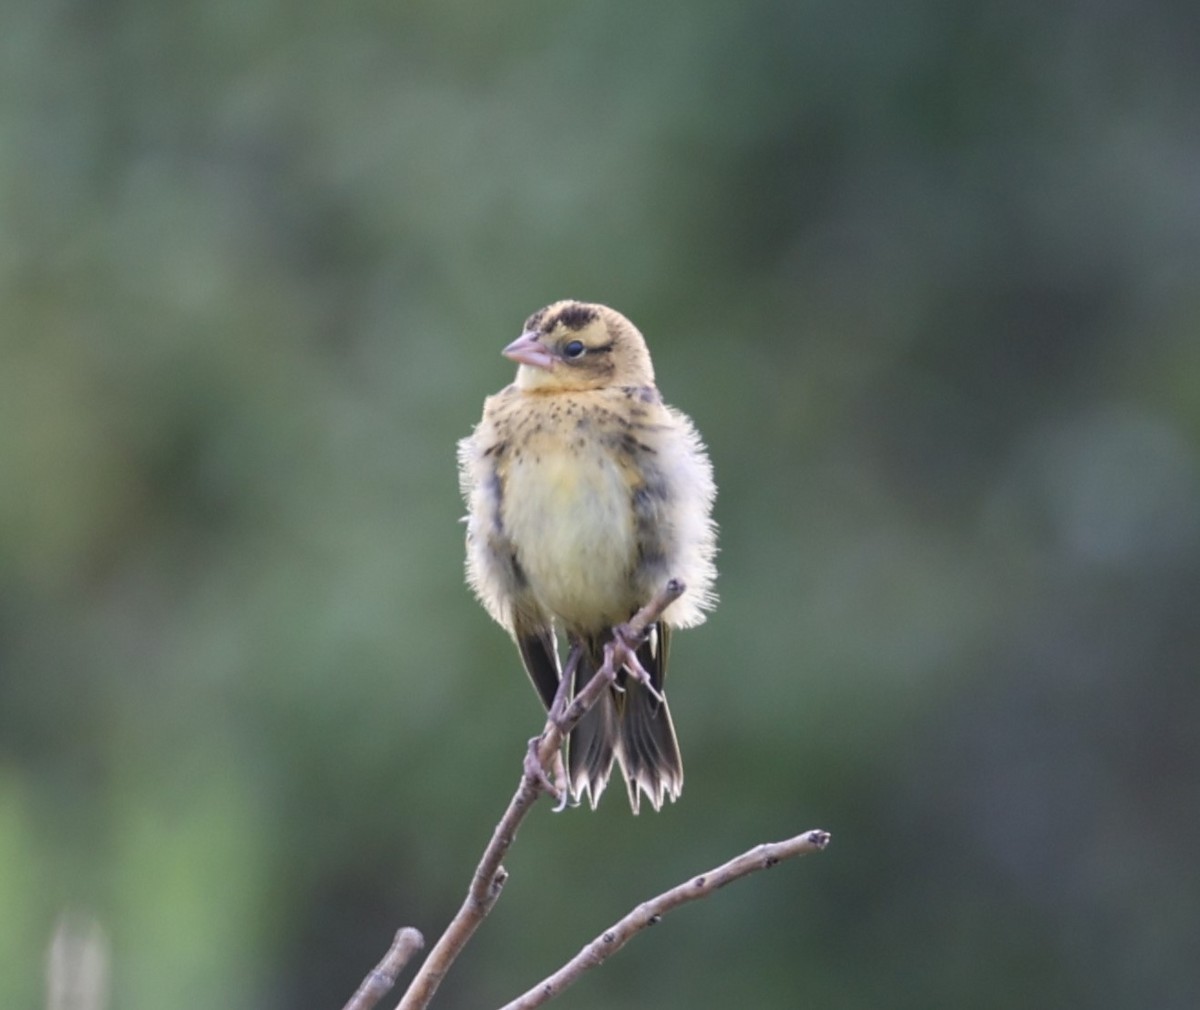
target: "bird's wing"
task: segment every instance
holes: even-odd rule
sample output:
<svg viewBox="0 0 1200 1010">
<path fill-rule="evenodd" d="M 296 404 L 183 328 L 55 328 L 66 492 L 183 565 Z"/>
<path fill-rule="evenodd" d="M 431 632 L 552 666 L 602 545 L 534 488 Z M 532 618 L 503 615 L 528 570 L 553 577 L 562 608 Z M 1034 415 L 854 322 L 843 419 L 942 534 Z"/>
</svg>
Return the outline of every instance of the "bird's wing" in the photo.
<svg viewBox="0 0 1200 1010">
<path fill-rule="evenodd" d="M 556 694 L 561 675 L 553 630 L 549 624 L 536 622 L 518 612 L 513 617 L 513 635 L 521 655 L 524 666 L 545 707 L 549 710 Z"/>
</svg>

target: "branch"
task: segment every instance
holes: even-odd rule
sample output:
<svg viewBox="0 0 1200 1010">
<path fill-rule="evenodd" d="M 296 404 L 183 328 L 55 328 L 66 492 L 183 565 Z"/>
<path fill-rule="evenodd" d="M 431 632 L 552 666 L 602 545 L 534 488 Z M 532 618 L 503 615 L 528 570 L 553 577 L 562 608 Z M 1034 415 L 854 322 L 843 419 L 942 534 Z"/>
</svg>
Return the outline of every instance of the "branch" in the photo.
<svg viewBox="0 0 1200 1010">
<path fill-rule="evenodd" d="M 761 844 L 709 872 L 695 877 L 641 904 L 586 945 L 565 965 L 516 999 L 504 1005 L 500 1010 L 529 1010 L 542 1005 L 576 982 L 587 971 L 598 966 L 641 931 L 658 923 L 664 914 L 686 903 L 707 897 L 726 884 L 757 871 L 771 868 L 783 860 L 824 850 L 831 840 L 830 833 L 820 830 L 812 830 L 781 842 Z"/>
<path fill-rule="evenodd" d="M 382 960 L 364 979 L 358 990 L 345 1006 L 343 1010 L 372 1010 L 376 1005 L 394 986 L 399 975 L 412 957 L 424 946 L 424 938 L 418 930 L 405 926 L 396 933 L 392 946 Z"/>
<path fill-rule="evenodd" d="M 589 682 L 573 699 L 561 715 L 556 710 L 567 692 L 561 688 L 542 732 L 531 744 L 520 782 L 507 808 L 499 821 L 476 869 L 465 901 L 428 956 L 397 1006 L 397 1010 L 425 1010 L 448 970 L 497 900 L 507 878 L 507 872 L 501 862 L 515 838 L 518 828 L 546 786 L 545 768 L 551 766 L 570 732 L 613 682 L 625 656 L 613 648 L 606 653 L 606 661 Z M 632 648 L 641 641 L 666 608 L 683 594 L 685 587 L 681 580 L 672 579 L 620 631 L 620 637 Z M 562 685 L 568 682 L 569 668 L 564 673 Z"/>
</svg>

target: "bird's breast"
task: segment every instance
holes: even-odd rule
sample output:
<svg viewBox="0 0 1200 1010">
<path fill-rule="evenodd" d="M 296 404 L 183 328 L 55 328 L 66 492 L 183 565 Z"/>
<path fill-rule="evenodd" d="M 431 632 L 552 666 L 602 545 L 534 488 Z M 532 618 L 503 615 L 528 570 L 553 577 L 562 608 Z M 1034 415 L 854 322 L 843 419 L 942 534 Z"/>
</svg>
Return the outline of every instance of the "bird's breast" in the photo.
<svg viewBox="0 0 1200 1010">
<path fill-rule="evenodd" d="M 509 465 L 503 505 L 503 523 L 529 588 L 542 606 L 568 626 L 582 630 L 605 627 L 627 618 L 636 600 L 630 576 L 636 549 L 629 469 L 594 439 L 549 436 L 529 439 Z"/>
</svg>

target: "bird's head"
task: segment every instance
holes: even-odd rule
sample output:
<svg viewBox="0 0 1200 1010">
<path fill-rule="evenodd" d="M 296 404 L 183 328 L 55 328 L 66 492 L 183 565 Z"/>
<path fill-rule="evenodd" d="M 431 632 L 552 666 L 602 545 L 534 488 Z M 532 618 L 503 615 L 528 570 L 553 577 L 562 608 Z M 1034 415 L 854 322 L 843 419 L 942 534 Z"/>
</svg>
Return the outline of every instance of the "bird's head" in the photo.
<svg viewBox="0 0 1200 1010">
<path fill-rule="evenodd" d="M 504 355 L 519 364 L 516 383 L 520 389 L 544 392 L 595 389 L 613 386 L 647 386 L 653 384 L 654 375 L 649 353 L 642 335 L 630 321 L 614 310 L 603 305 L 564 300 L 553 304 L 533 314 L 525 323 L 521 336 L 504 349 Z"/>
</svg>

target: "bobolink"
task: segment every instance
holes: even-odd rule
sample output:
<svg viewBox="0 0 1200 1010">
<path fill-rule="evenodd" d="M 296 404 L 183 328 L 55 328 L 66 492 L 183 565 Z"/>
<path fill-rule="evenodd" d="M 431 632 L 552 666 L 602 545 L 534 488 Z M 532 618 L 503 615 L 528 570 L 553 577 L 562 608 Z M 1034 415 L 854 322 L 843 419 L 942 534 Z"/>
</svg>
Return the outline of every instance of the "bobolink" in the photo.
<svg viewBox="0 0 1200 1010">
<path fill-rule="evenodd" d="M 568 747 L 568 776 L 572 793 L 595 806 L 607 784 L 615 757 L 622 767 L 633 812 L 638 812 L 640 789 L 657 811 L 665 798 L 677 799 L 684 775 L 674 728 L 661 690 L 666 672 L 670 628 L 700 624 L 713 604 L 715 527 L 710 516 L 715 490 L 707 454 L 689 418 L 661 401 L 644 338 L 628 319 L 608 307 L 568 300 L 545 307 L 527 320 L 522 334 L 502 352 L 519 364 L 515 382 L 485 401 L 482 420 L 459 446 L 460 483 L 468 506 L 467 579 L 490 615 L 513 635 L 530 679 L 547 709 L 552 704 L 561 676 L 556 631 L 582 650 L 573 685 L 577 693 L 602 665 L 604 648 L 616 625 L 626 621 L 673 576 L 685 582 L 686 593 L 666 609 L 637 655 L 659 697 L 621 670 L 616 688 L 595 705 L 573 731 Z"/>
</svg>

